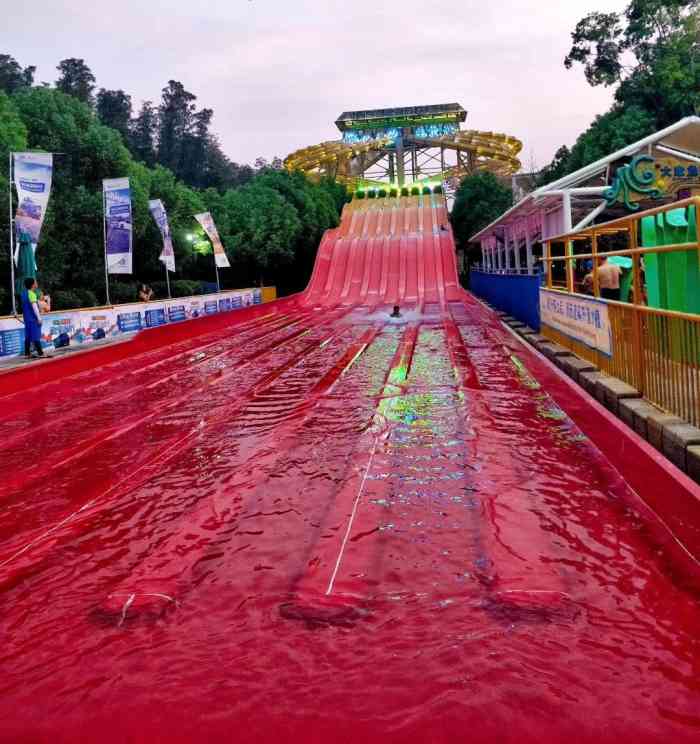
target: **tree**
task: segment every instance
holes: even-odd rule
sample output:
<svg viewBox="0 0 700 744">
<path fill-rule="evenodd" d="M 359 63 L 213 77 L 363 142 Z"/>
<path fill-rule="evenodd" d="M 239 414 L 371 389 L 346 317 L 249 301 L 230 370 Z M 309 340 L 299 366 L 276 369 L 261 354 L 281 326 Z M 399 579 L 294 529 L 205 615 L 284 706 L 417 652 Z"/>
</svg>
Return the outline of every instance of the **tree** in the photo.
<svg viewBox="0 0 700 744">
<path fill-rule="evenodd" d="M 0 162 L 7 163 L 10 152 L 26 150 L 27 146 L 27 130 L 18 112 L 11 99 L 0 90 Z M 10 267 L 8 249 L 0 250 L 0 276 L 3 280 L 0 284 L 0 315 L 9 312 L 11 305 L 11 298 L 9 288 Z M 0 212 L 0 243 L 4 246 L 9 246 L 9 219 L 7 209 Z M 5 167 L 0 172 L 0 193 L 7 195 L 9 186 Z"/>
<path fill-rule="evenodd" d="M 108 90 L 101 88 L 97 94 L 96 103 L 96 111 L 101 123 L 118 131 L 122 134 L 125 142 L 129 143 L 129 134 L 132 112 L 132 106 L 131 97 L 122 90 Z"/>
<path fill-rule="evenodd" d="M 10 95 L 21 88 L 30 87 L 33 83 L 34 75 L 36 68 L 33 66 L 22 68 L 12 56 L 3 53 L 0 57 L 0 90 Z"/>
<path fill-rule="evenodd" d="M 697 111 L 700 105 L 700 14 L 697 9 L 697 0 L 632 0 L 622 13 L 591 13 L 578 23 L 572 34 L 572 46 L 564 62 L 567 69 L 578 63 L 583 65 L 587 80 L 592 85 L 616 86 L 613 105 L 608 112 L 598 117 L 578 139 L 567 155 L 566 147 L 558 150 L 553 160 L 538 176 L 538 184 L 549 183 L 682 118 Z"/>
<path fill-rule="evenodd" d="M 250 271 L 257 273 L 257 279 L 263 281 L 265 277 L 279 276 L 283 268 L 294 262 L 294 246 L 302 228 L 296 209 L 274 189 L 254 181 L 244 187 L 226 192 L 212 211 L 231 260 L 240 263 Z"/>
<path fill-rule="evenodd" d="M 144 101 L 138 115 L 132 124 L 129 138 L 130 148 L 135 157 L 149 166 L 156 164 L 157 154 L 158 113 L 151 101 Z"/>
<path fill-rule="evenodd" d="M 539 172 L 536 185 L 541 186 L 556 180 L 631 144 L 653 133 L 656 128 L 654 116 L 635 106 L 624 108 L 616 106 L 606 113 L 597 117 L 587 130 L 580 135 L 571 150 L 564 146 L 558 149 L 552 162 Z"/>
<path fill-rule="evenodd" d="M 83 59 L 73 58 L 68 58 L 60 62 L 56 69 L 61 73 L 56 83 L 56 88 L 66 94 L 70 95 L 87 104 L 93 104 L 93 93 L 95 86 L 95 78 L 90 69 L 85 63 Z"/>
<path fill-rule="evenodd" d="M 696 111 L 700 102 L 700 51 L 697 0 L 632 0 L 623 13 L 591 13 L 580 21 L 572 34 L 572 46 L 564 61 L 565 67 L 570 68 L 576 63 L 583 64 L 587 81 L 592 85 L 618 86 L 615 95 L 616 102 L 622 105 L 635 105 L 653 114 L 658 127 L 663 127 L 682 117 Z"/>
<path fill-rule="evenodd" d="M 480 171 L 465 177 L 458 188 L 450 218 L 455 235 L 458 248 L 466 249 L 472 236 L 499 216 L 512 205 L 512 191 L 501 183 L 494 174 L 487 171 Z"/>
<path fill-rule="evenodd" d="M 183 159 L 185 152 L 185 139 L 190 130 L 194 114 L 196 110 L 194 103 L 196 96 L 186 90 L 180 81 L 170 80 L 167 86 L 162 89 L 162 99 L 158 110 L 159 122 L 158 140 L 159 144 L 158 153 L 158 161 L 178 175 L 181 171 L 184 163 Z"/>
</svg>

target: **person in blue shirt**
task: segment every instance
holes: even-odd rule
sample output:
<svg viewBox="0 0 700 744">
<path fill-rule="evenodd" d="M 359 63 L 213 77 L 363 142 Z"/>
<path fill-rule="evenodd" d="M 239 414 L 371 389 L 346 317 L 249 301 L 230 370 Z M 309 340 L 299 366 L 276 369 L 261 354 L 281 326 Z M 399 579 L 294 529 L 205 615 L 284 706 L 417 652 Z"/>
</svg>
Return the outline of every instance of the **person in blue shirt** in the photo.
<svg viewBox="0 0 700 744">
<path fill-rule="evenodd" d="M 31 349 L 33 345 L 36 352 L 36 356 L 43 357 L 44 355 L 41 343 L 41 318 L 38 301 L 37 288 L 37 284 L 35 278 L 26 278 L 24 281 L 25 288 L 21 294 L 21 302 L 25 328 L 25 355 L 28 359 L 32 358 Z"/>
</svg>

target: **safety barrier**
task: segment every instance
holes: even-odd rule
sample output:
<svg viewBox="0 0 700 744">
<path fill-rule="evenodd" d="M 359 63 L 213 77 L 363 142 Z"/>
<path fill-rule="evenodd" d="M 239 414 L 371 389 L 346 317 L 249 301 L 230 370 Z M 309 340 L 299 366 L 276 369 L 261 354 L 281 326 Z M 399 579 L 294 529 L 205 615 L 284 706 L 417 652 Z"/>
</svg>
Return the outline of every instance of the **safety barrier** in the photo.
<svg viewBox="0 0 700 744">
<path fill-rule="evenodd" d="M 46 313 L 42 316 L 42 346 L 52 346 L 59 335 L 65 334 L 69 337 L 71 345 L 92 344 L 97 338 L 114 339 L 142 330 L 232 311 L 276 299 L 276 287 L 224 291 L 213 294 L 110 306 L 57 311 Z M 24 326 L 20 317 L 0 317 L 0 357 L 17 356 L 23 352 L 24 340 Z"/>
<path fill-rule="evenodd" d="M 654 256 L 671 253 L 677 255 L 700 253 L 700 226 L 694 218 L 700 207 L 700 198 L 695 197 L 553 238 L 545 243 L 546 287 L 540 293 L 542 333 L 595 365 L 604 372 L 626 381 L 654 404 L 700 427 L 700 315 L 647 306 L 643 290 L 641 257 L 650 256 L 645 262 L 648 273 Z M 671 244 L 639 247 L 638 237 L 643 219 L 675 212 L 680 209 L 688 209 L 688 241 Z M 631 303 L 599 298 L 598 262 L 602 256 L 627 256 L 632 259 Z M 574 261 L 589 260 L 593 262 L 592 278 L 593 298 L 575 291 Z M 602 252 L 598 250 L 601 236 L 618 236 L 625 233 L 628 247 Z M 565 287 L 554 287 L 553 268 L 561 261 L 565 267 Z M 575 252 L 575 245 L 581 240 L 590 241 L 590 252 Z M 564 255 L 552 256 L 552 243 L 564 243 Z"/>
<path fill-rule="evenodd" d="M 539 290 L 543 276 L 539 274 L 530 275 L 522 274 L 491 273 L 480 270 L 472 270 L 470 274 L 470 290 L 476 295 L 500 310 L 509 314 L 535 330 L 540 331 Z"/>
</svg>

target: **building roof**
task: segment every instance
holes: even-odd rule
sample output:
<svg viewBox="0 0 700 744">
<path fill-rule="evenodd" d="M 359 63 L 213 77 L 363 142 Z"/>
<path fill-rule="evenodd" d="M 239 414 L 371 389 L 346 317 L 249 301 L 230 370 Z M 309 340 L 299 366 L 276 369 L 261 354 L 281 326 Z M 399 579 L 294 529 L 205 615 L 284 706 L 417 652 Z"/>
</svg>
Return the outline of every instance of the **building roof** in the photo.
<svg viewBox="0 0 700 744">
<path fill-rule="evenodd" d="M 652 151 L 656 148 L 668 148 L 657 151 L 660 156 L 667 155 L 670 148 L 680 159 L 685 155 L 696 159 L 700 154 L 700 116 L 689 116 L 668 127 L 627 146 L 564 177 L 539 188 L 524 196 L 521 200 L 491 223 L 470 238 L 470 242 L 478 241 L 487 236 L 499 225 L 527 214 L 536 206 L 540 208 L 555 202 L 560 202 L 560 191 L 575 188 L 596 178 L 600 179 L 602 184 L 609 165 L 633 155 L 646 148 Z"/>
<path fill-rule="evenodd" d="M 407 127 L 412 120 L 419 121 L 448 118 L 461 122 L 465 121 L 467 114 L 466 110 L 458 103 L 442 104 L 355 111 L 347 111 L 342 113 L 335 122 L 340 131 L 344 131 L 348 129 L 362 127 L 370 129 L 374 126 L 385 126 L 387 120 L 405 120 Z"/>
</svg>

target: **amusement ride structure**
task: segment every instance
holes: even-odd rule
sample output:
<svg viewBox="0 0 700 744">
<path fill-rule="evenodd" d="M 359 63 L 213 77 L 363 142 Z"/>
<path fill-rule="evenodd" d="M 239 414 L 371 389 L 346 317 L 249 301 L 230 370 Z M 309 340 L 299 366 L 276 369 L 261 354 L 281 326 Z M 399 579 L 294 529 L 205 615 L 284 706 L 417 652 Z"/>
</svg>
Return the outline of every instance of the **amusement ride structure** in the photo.
<svg viewBox="0 0 700 744">
<path fill-rule="evenodd" d="M 523 144 L 514 137 L 500 133 L 464 130 L 459 127 L 466 119 L 467 111 L 458 103 L 343 112 L 335 122 L 342 135 L 341 139 L 313 145 L 292 153 L 284 160 L 287 170 L 301 170 L 310 176 L 329 177 L 345 184 L 351 189 L 393 186 L 398 189 L 415 186 L 422 187 L 439 183 L 449 187 L 465 176 L 478 170 L 488 170 L 500 176 L 509 176 L 518 171 L 521 165 L 518 156 Z"/>
</svg>

